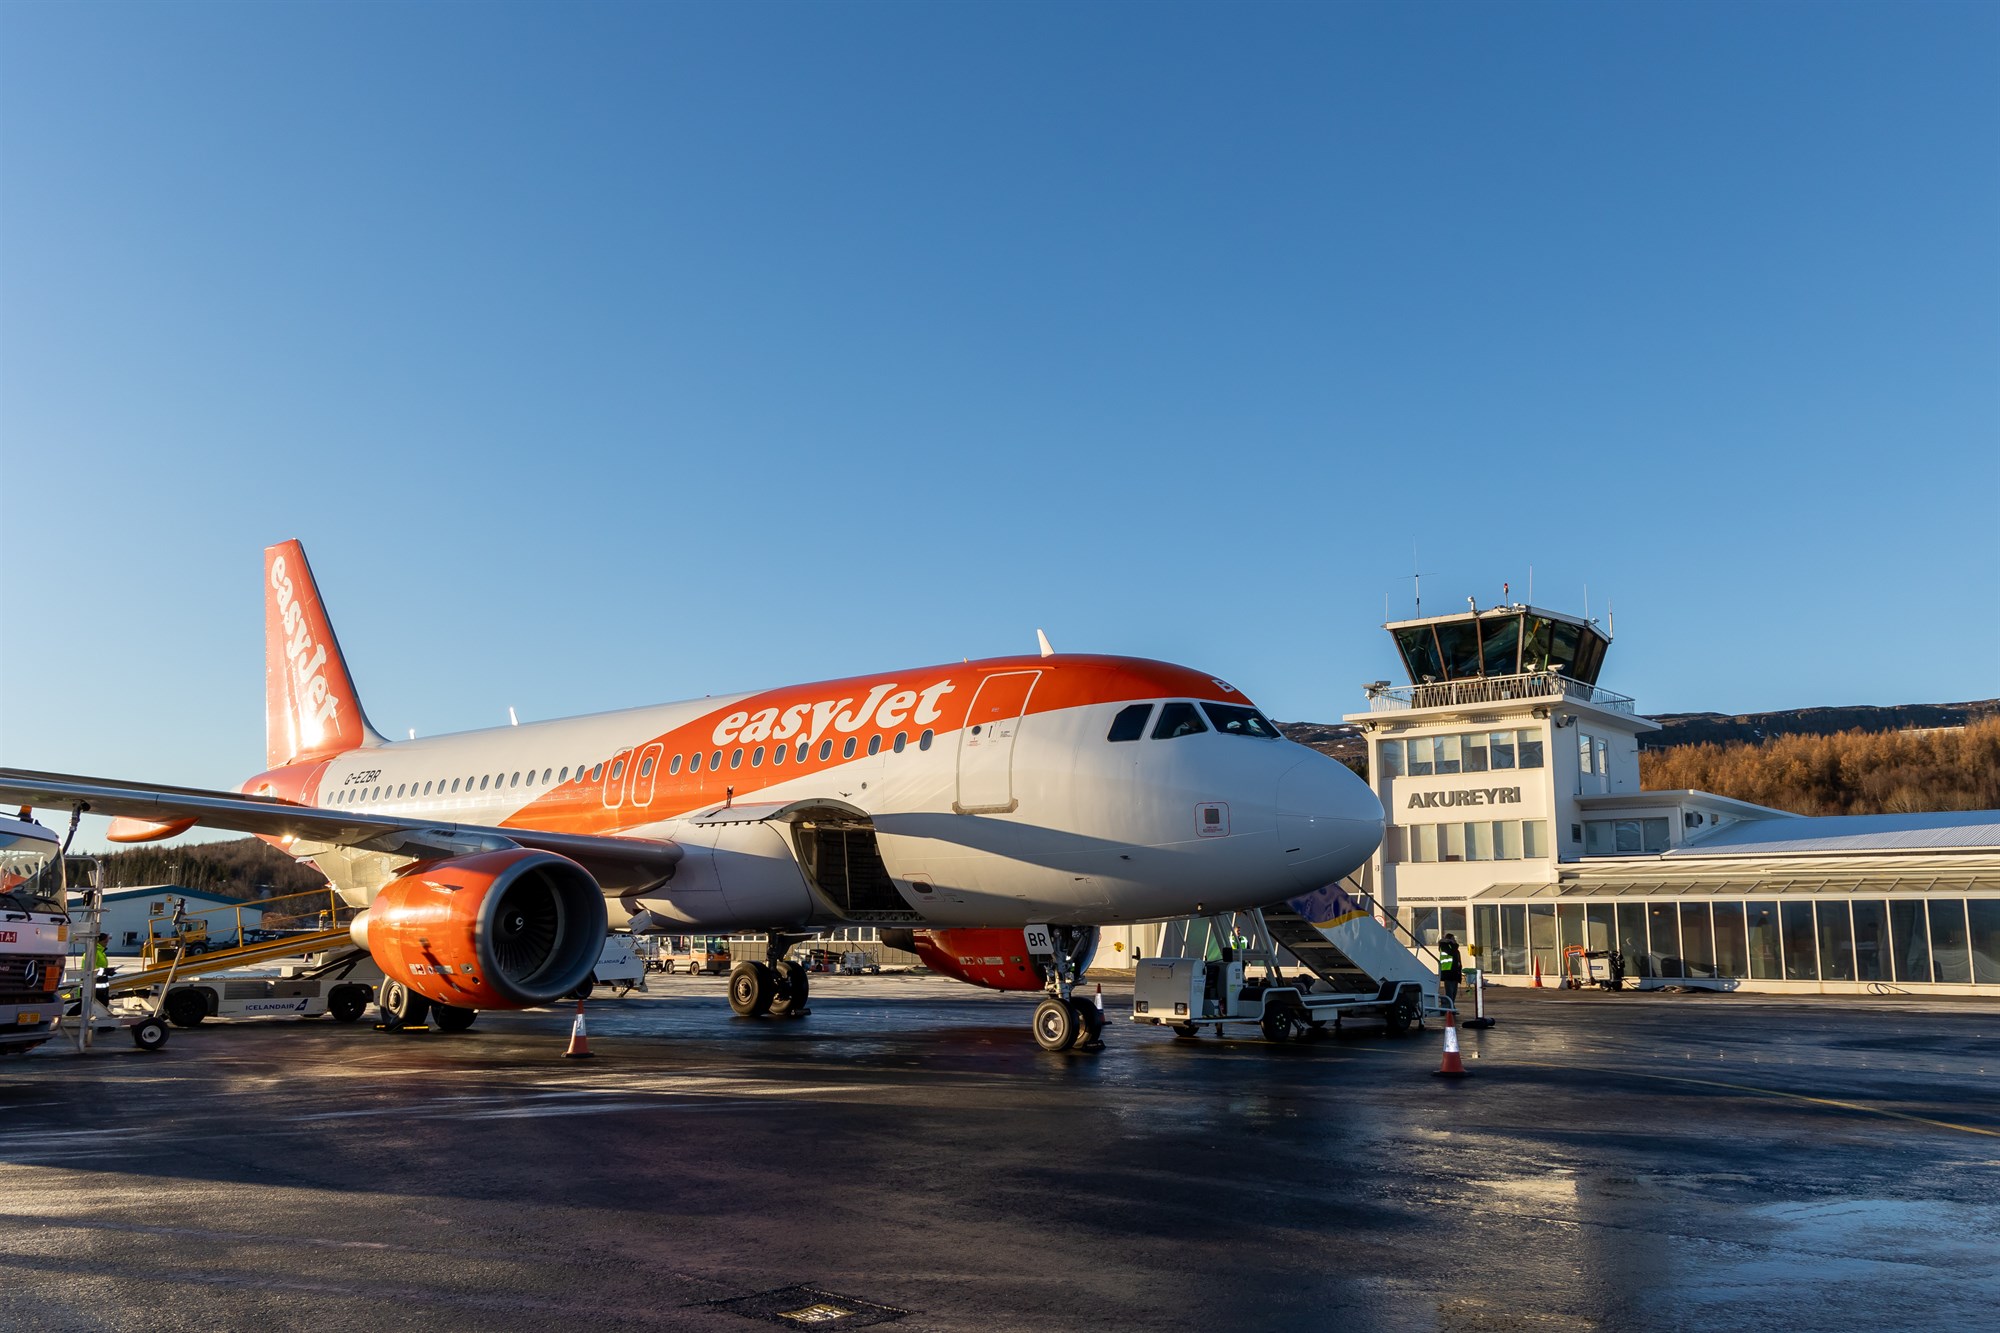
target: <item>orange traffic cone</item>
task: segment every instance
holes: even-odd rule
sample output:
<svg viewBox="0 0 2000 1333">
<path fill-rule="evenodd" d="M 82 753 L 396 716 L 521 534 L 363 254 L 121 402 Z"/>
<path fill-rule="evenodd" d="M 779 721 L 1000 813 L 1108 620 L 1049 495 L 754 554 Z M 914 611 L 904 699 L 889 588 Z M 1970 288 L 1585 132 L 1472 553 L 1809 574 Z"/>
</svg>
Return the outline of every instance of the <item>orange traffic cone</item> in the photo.
<svg viewBox="0 0 2000 1333">
<path fill-rule="evenodd" d="M 1441 1068 L 1436 1072 L 1437 1076 L 1454 1077 L 1465 1077 L 1469 1072 L 1464 1068 L 1461 1058 L 1454 1010 L 1447 1010 L 1445 1015 L 1444 1044 Z"/>
<path fill-rule="evenodd" d="M 1544 984 L 1542 974 L 1539 958 L 1534 959 L 1533 978 L 1533 988 L 1543 988 Z"/>
<path fill-rule="evenodd" d="M 579 999 L 568 1048 L 564 1058 L 592 1058 L 593 1053 L 589 1049 L 583 1001 Z"/>
</svg>

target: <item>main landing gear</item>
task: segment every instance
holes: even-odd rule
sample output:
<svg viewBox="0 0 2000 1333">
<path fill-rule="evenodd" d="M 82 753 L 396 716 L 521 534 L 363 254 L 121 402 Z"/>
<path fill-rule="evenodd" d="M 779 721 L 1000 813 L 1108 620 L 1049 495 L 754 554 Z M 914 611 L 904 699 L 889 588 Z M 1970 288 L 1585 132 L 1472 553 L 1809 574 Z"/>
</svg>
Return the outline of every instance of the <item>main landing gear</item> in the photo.
<svg viewBox="0 0 2000 1333">
<path fill-rule="evenodd" d="M 1041 968 L 1049 994 L 1035 1009 L 1031 1026 L 1037 1042 L 1047 1052 L 1102 1049 L 1103 1011 L 1090 999 L 1074 992 L 1097 943 L 1097 927 L 1034 925 L 1024 930 L 1027 952 Z"/>
<path fill-rule="evenodd" d="M 808 1013 L 809 973 L 802 963 L 785 959 L 784 954 L 797 937 L 772 935 L 767 943 L 767 960 L 763 962 L 738 962 L 731 970 L 728 987 L 730 1006 L 738 1016 L 757 1017 L 768 1014 L 779 1017 L 803 1017 Z"/>
</svg>

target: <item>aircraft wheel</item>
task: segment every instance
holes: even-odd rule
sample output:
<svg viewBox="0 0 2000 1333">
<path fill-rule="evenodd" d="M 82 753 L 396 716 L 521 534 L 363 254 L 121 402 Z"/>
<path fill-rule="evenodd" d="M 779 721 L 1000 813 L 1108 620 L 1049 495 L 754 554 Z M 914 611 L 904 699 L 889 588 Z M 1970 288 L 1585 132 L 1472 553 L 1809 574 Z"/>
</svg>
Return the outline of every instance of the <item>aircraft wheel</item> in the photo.
<svg viewBox="0 0 2000 1333">
<path fill-rule="evenodd" d="M 587 1001 L 591 998 L 597 985 L 597 979 L 594 971 L 572 992 L 571 998 Z"/>
<path fill-rule="evenodd" d="M 1101 1044 L 1101 1037 L 1105 1022 L 1104 1011 L 1097 1008 L 1091 999 L 1076 996 L 1070 1002 L 1077 1012 L 1079 1024 L 1078 1046 L 1087 1047 Z"/>
<path fill-rule="evenodd" d="M 204 997 L 193 987 L 177 987 L 167 993 L 165 999 L 164 1010 L 167 1020 L 180 1028 L 193 1028 L 207 1017 L 207 1006 Z"/>
<path fill-rule="evenodd" d="M 477 1015 L 477 1010 L 473 1008 L 438 1004 L 432 1007 L 431 1016 L 432 1023 L 441 1031 L 451 1033 L 463 1032 L 471 1027 Z"/>
<path fill-rule="evenodd" d="M 787 961 L 776 964 L 774 994 L 769 1011 L 776 1016 L 798 1017 L 806 1014 L 810 985 L 808 970 L 800 963 Z"/>
<path fill-rule="evenodd" d="M 401 982 L 391 981 L 382 986 L 378 1004 L 384 1028 L 393 1032 L 405 1027 L 422 1025 L 428 1016 L 430 1003 L 425 997 L 417 994 Z"/>
<path fill-rule="evenodd" d="M 134 1042 L 141 1050 L 157 1050 L 164 1045 L 168 1037 L 168 1029 L 165 1023 L 156 1018 L 148 1018 L 133 1026 L 131 1031 Z"/>
<path fill-rule="evenodd" d="M 1033 1015 L 1033 1028 L 1036 1041 L 1045 1051 L 1058 1052 L 1069 1050 L 1076 1043 L 1083 1021 L 1070 1003 L 1055 997 L 1048 997 L 1038 1005 Z"/>
<path fill-rule="evenodd" d="M 733 967 L 729 979 L 729 999 L 732 1010 L 739 1016 L 750 1017 L 761 1016 L 770 1010 L 774 1001 L 774 979 L 768 965 L 755 962 L 742 962 Z"/>
</svg>

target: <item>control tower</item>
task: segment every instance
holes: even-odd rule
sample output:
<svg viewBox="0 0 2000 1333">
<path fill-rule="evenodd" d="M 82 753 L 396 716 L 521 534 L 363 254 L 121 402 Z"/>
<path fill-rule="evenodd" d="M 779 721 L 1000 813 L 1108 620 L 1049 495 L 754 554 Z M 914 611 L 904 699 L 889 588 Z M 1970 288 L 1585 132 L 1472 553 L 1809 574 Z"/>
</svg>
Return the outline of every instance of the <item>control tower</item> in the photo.
<svg viewBox="0 0 2000 1333">
<path fill-rule="evenodd" d="M 1497 885 L 1554 882 L 1557 865 L 1585 855 L 1587 837 L 1613 836 L 1613 825 L 1634 824 L 1632 851 L 1663 851 L 1679 837 L 1666 818 L 1617 821 L 1618 806 L 1641 802 L 1637 737 L 1659 725 L 1637 714 L 1634 700 L 1596 683 L 1612 639 L 1592 621 L 1523 604 L 1387 623 L 1410 683 L 1367 685 L 1368 709 L 1343 719 L 1359 726 L 1367 738 L 1370 781 L 1388 814 L 1385 838 L 1366 871 L 1380 903 L 1409 919 L 1453 922 L 1421 910 L 1425 904 L 1464 903 Z"/>
</svg>

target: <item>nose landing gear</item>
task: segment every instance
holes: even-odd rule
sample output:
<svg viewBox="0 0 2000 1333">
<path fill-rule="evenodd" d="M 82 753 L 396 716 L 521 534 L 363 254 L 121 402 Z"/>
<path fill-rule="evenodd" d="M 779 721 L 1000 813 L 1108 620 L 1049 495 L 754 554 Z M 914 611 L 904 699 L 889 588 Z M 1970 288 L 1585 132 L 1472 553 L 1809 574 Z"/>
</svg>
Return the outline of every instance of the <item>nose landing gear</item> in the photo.
<svg viewBox="0 0 2000 1333">
<path fill-rule="evenodd" d="M 1093 1000 L 1075 992 L 1097 944 L 1097 927 L 1034 925 L 1024 929 L 1026 949 L 1043 973 L 1049 994 L 1035 1009 L 1031 1027 L 1038 1045 L 1049 1052 L 1102 1049 L 1103 1012 Z"/>
</svg>

